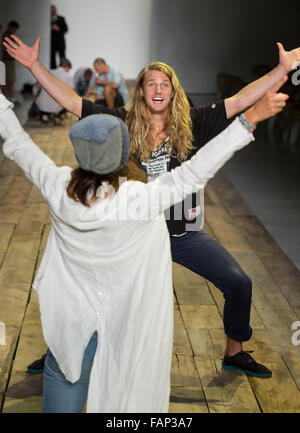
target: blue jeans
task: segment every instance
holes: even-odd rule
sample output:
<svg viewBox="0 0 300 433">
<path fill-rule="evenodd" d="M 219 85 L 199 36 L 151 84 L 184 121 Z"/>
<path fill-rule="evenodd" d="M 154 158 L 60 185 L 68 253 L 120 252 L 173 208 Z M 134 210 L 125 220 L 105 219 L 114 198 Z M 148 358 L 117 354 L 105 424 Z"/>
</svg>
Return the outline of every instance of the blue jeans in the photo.
<svg viewBox="0 0 300 433">
<path fill-rule="evenodd" d="M 87 399 L 90 374 L 97 345 L 97 332 L 95 332 L 91 338 L 86 348 L 84 355 L 80 379 L 75 383 L 68 382 L 60 369 L 49 348 L 45 360 L 43 379 L 43 413 L 78 413 L 82 412 Z"/>
<path fill-rule="evenodd" d="M 252 293 L 252 282 L 229 252 L 216 241 L 200 229 L 200 231 L 189 232 L 181 237 L 171 237 L 172 260 L 186 267 L 207 279 L 223 292 L 225 300 L 223 319 L 224 324 L 225 334 L 229 337 L 240 342 L 249 340 L 252 334 L 252 330 L 249 325 Z"/>
</svg>

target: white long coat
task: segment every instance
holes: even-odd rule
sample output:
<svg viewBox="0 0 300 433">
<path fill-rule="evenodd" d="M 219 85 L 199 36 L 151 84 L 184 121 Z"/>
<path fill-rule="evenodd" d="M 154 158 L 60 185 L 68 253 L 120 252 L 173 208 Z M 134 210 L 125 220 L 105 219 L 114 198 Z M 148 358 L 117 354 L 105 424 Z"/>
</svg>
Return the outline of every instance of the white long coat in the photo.
<svg viewBox="0 0 300 433">
<path fill-rule="evenodd" d="M 163 211 L 189 194 L 191 184 L 203 189 L 206 183 L 233 153 L 254 138 L 237 119 L 223 132 L 203 148 L 188 162 L 148 184 L 132 181 L 123 183 L 112 199 L 98 200 L 89 208 L 67 197 L 66 188 L 71 176 L 71 167 L 59 167 L 36 146 L 20 125 L 4 96 L 0 95 L 0 133 L 5 140 L 3 149 L 6 156 L 17 163 L 24 171 L 25 175 L 35 184 L 48 204 L 52 219 L 52 225 L 44 255 L 33 285 L 38 292 L 44 338 L 66 378 L 73 383 L 79 379 L 84 351 L 93 331 L 98 330 L 98 344 L 91 373 L 87 406 L 87 412 L 167 412 L 170 388 L 170 373 L 173 333 L 173 315 L 171 261 L 169 237 Z"/>
</svg>

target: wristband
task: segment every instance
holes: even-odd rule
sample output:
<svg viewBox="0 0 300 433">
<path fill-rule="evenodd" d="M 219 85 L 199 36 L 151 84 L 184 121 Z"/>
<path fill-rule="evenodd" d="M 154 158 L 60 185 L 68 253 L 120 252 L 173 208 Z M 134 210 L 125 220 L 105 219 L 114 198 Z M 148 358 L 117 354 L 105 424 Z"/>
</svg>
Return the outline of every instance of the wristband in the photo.
<svg viewBox="0 0 300 433">
<path fill-rule="evenodd" d="M 243 125 L 243 126 L 247 128 L 248 132 L 251 133 L 256 129 L 256 125 L 253 125 L 251 124 L 245 119 L 244 114 L 243 112 L 242 114 L 238 116 L 238 117 L 240 121 Z"/>
</svg>

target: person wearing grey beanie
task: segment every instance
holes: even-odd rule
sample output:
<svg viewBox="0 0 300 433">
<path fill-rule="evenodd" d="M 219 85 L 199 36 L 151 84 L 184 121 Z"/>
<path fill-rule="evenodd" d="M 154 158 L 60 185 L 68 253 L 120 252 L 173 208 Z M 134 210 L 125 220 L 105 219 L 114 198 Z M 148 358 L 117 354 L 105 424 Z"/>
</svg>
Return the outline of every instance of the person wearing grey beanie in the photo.
<svg viewBox="0 0 300 433">
<path fill-rule="evenodd" d="M 32 286 L 38 293 L 44 339 L 49 348 L 46 356 L 43 380 L 43 412 L 81 412 L 87 400 L 86 412 L 121 413 L 151 413 L 168 412 L 173 334 L 173 298 L 170 243 L 164 213 L 170 206 L 183 200 L 190 192 L 191 187 L 201 188 L 233 154 L 254 139 L 252 133 L 256 123 L 273 114 L 263 99 L 234 121 L 229 127 L 203 147 L 187 162 L 147 184 L 139 180 L 131 171 L 129 164 L 129 134 L 123 121 L 112 116 L 99 114 L 82 119 L 71 128 L 70 135 L 79 167 L 74 170 L 65 166 L 59 167 L 36 145 L 22 128 L 12 109 L 13 105 L 0 93 L 0 135 L 4 140 L 3 153 L 21 168 L 29 180 L 37 187 L 47 204 L 52 218 L 52 224 L 44 254 Z"/>
<path fill-rule="evenodd" d="M 99 115 L 93 115 L 88 118 L 84 119 L 73 126 L 69 135 L 72 142 L 76 158 L 80 167 L 86 170 L 99 174 L 115 173 L 122 169 L 127 163 L 129 158 L 130 144 L 127 128 L 122 120 L 116 117 L 109 115 L 101 115 L 101 121 L 99 121 Z"/>
</svg>

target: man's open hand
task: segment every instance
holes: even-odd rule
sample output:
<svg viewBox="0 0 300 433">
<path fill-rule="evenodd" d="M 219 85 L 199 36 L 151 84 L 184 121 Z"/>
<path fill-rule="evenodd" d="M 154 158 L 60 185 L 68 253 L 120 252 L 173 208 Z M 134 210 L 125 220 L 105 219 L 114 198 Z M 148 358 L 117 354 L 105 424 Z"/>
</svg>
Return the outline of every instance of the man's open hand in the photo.
<svg viewBox="0 0 300 433">
<path fill-rule="evenodd" d="M 284 47 L 283 46 L 280 42 L 276 42 L 279 50 L 279 61 L 280 65 L 284 67 L 286 73 L 290 72 L 290 71 L 296 67 L 297 63 L 300 63 L 300 47 L 297 48 L 290 51 L 285 51 Z"/>
<path fill-rule="evenodd" d="M 3 44 L 9 54 L 21 64 L 29 69 L 31 69 L 33 65 L 38 59 L 39 49 L 40 37 L 36 38 L 34 45 L 31 47 L 25 44 L 21 39 L 14 35 L 9 36 L 11 37 L 5 37 L 5 41 L 3 41 Z"/>
</svg>

